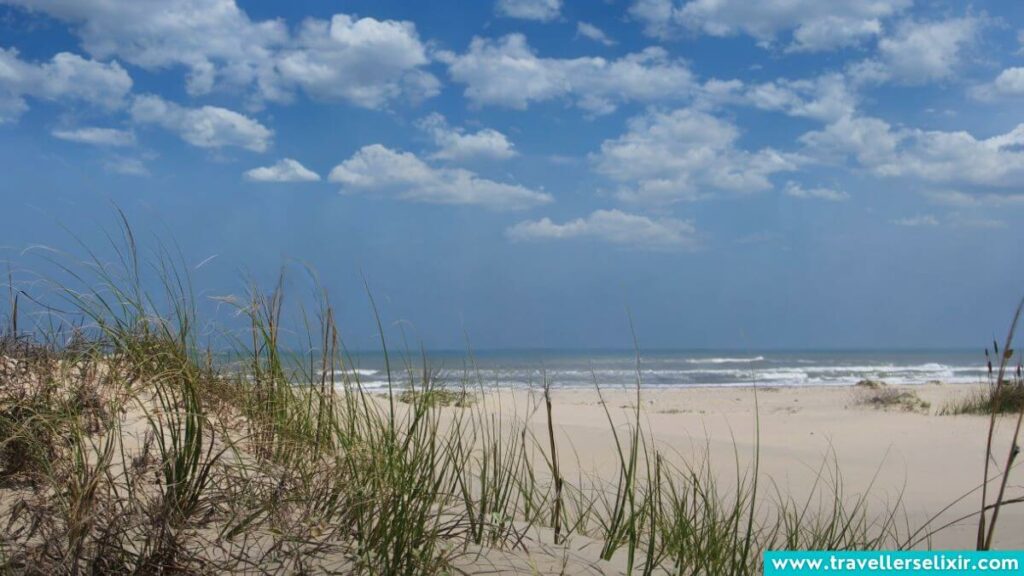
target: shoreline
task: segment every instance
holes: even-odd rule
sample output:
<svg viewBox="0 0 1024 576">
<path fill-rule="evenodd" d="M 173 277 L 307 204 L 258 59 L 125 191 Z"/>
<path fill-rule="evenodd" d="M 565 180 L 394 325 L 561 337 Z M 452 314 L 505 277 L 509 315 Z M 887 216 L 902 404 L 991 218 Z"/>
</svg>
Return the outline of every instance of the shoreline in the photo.
<svg viewBox="0 0 1024 576">
<path fill-rule="evenodd" d="M 660 391 L 701 390 L 731 390 L 772 392 L 789 389 L 834 390 L 856 390 L 859 383 L 844 383 L 831 384 L 814 383 L 810 384 L 746 383 L 721 383 L 669 385 L 641 384 L 641 393 L 646 394 Z M 540 392 L 544 389 L 541 384 L 531 385 L 507 384 L 450 384 L 441 382 L 434 384 L 435 388 L 457 391 L 462 390 L 473 393 L 516 392 Z M 983 382 L 947 382 L 933 380 L 916 383 L 904 383 L 890 384 L 883 379 L 876 380 L 867 379 L 897 389 L 921 390 L 926 387 L 944 387 L 961 390 L 972 390 L 986 388 L 990 384 Z M 599 384 L 601 392 L 623 392 L 635 394 L 635 385 L 609 384 Z M 556 383 L 552 383 L 551 390 L 561 392 L 593 392 L 596 386 L 560 386 Z M 375 383 L 371 385 L 361 384 L 364 391 L 371 394 L 386 394 L 388 386 Z M 393 385 L 394 391 L 408 390 L 408 379 L 396 380 Z M 355 387 L 355 381 L 348 384 L 341 382 L 335 383 L 335 389 L 340 390 L 347 386 Z M 294 384 L 300 386 L 308 386 L 308 382 Z"/>
</svg>

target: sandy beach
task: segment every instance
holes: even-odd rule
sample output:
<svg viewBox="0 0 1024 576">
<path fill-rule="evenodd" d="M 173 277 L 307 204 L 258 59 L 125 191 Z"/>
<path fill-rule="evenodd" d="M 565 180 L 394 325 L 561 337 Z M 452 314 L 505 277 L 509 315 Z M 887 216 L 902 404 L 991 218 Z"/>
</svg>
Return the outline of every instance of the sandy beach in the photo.
<svg viewBox="0 0 1024 576">
<path fill-rule="evenodd" d="M 724 494 L 737 483 L 737 470 L 749 476 L 758 444 L 764 509 L 772 508 L 779 499 L 806 502 L 827 510 L 838 474 L 843 498 L 850 503 L 866 497 L 868 516 L 878 522 L 895 511 L 902 538 L 916 541 L 916 548 L 974 550 L 983 460 L 988 417 L 938 415 L 944 404 L 981 387 L 932 383 L 894 388 L 912 392 L 931 406 L 914 411 L 876 408 L 862 403 L 866 391 L 851 386 L 691 388 L 648 389 L 641 392 L 641 422 L 666 458 L 681 467 L 710 464 Z M 614 483 L 619 465 L 612 431 L 600 399 L 606 403 L 621 435 L 634 417 L 635 390 L 573 390 L 552 390 L 552 402 L 564 478 Z M 468 572 L 625 574 L 625 554 L 617 553 L 609 562 L 598 559 L 600 542 L 575 534 L 565 546 L 552 546 L 550 529 L 535 529 L 529 547 L 509 552 L 485 550 L 460 562 Z M 526 418 L 533 433 L 542 439 L 547 434 L 542 392 L 506 389 L 486 392 L 481 404 L 485 411 L 513 419 Z M 1024 508 L 1013 504 L 1003 509 L 994 547 L 1000 550 L 1024 548 Z M 1000 418 L 995 445 L 998 459 L 1004 457 L 1014 422 L 1012 417 Z M 1011 478 L 1007 498 L 1024 496 L 1024 480 Z"/>
<path fill-rule="evenodd" d="M 738 457 L 740 471 L 748 471 L 759 441 L 761 473 L 784 493 L 799 500 L 810 493 L 817 478 L 826 483 L 838 467 L 845 495 L 852 500 L 867 492 L 872 509 L 882 514 L 900 500 L 905 523 L 913 532 L 959 498 L 967 495 L 931 523 L 936 528 L 978 509 L 988 417 L 937 415 L 946 402 L 971 391 L 972 386 L 927 384 L 900 388 L 913 391 L 931 407 L 914 412 L 861 405 L 862 391 L 854 387 L 716 388 L 648 389 L 641 393 L 641 419 L 662 452 L 682 464 L 703 462 L 705 453 L 723 484 L 735 483 Z M 580 471 L 614 481 L 618 464 L 613 435 L 595 390 L 552 390 L 553 411 L 567 478 Z M 938 532 L 929 541 L 934 549 L 973 549 L 977 526 L 975 516 Z M 1024 547 L 1024 507 L 1008 506 L 1002 513 L 995 543 L 1000 548 Z M 523 415 L 540 392 L 506 390 L 489 393 L 482 405 L 497 406 L 508 416 L 512 406 Z M 620 430 L 631 419 L 635 391 L 601 391 Z M 995 454 L 1004 458 L 1014 419 L 1003 416 L 997 429 Z M 545 434 L 546 418 L 541 409 L 528 416 L 538 438 Z M 1011 479 L 1008 497 L 1021 496 L 1024 478 Z"/>
</svg>

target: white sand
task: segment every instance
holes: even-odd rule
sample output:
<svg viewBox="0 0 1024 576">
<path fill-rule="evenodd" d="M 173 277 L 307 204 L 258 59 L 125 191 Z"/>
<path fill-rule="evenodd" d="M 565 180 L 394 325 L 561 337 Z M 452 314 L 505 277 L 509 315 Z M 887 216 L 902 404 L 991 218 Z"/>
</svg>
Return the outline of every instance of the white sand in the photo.
<svg viewBox="0 0 1024 576">
<path fill-rule="evenodd" d="M 753 388 L 646 389 L 642 394 L 642 418 L 663 451 L 674 454 L 676 462 L 697 462 L 708 448 L 713 466 L 724 485 L 735 482 L 737 453 L 746 469 L 754 453 L 756 424 L 759 415 L 761 471 L 784 492 L 798 499 L 806 497 L 823 463 L 831 467 L 831 456 L 841 472 L 845 495 L 852 499 L 867 491 L 874 510 L 882 513 L 901 497 L 907 524 L 918 527 L 955 500 L 977 488 L 981 482 L 988 418 L 983 416 L 939 416 L 936 412 L 952 398 L 969 393 L 971 387 L 932 384 L 909 387 L 932 406 L 928 414 L 878 409 L 857 403 L 859 391 L 850 387 L 761 388 L 756 395 Z M 612 433 L 595 390 L 556 390 L 552 392 L 564 477 L 574 477 L 578 468 L 614 482 L 617 463 Z M 995 540 L 998 548 L 1024 548 L 1024 504 L 1006 506 L 1001 513 Z M 977 525 L 975 517 L 936 534 L 930 543 L 933 548 L 965 549 L 974 547 Z M 500 405 L 507 416 L 513 405 L 521 417 L 529 404 L 526 390 L 490 392 L 484 406 Z M 628 406 L 634 399 L 633 391 L 604 391 L 606 402 L 620 426 L 629 419 Z M 981 499 L 979 490 L 945 512 L 935 526 L 977 510 Z M 997 432 L 996 459 L 1003 463 L 1016 418 L 1002 417 Z M 1024 467 L 1018 466 L 1012 473 L 1007 498 L 1024 496 Z M 528 417 L 538 436 L 546 439 L 546 419 L 542 409 Z"/>
</svg>

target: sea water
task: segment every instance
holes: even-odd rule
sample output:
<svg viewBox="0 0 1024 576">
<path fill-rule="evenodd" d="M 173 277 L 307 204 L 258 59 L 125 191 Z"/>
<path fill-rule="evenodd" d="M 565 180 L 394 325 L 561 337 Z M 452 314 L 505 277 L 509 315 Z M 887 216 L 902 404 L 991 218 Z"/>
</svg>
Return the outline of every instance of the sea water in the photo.
<svg viewBox="0 0 1024 576">
<path fill-rule="evenodd" d="M 634 386 L 638 379 L 646 387 L 743 386 L 849 386 L 865 379 L 880 380 L 890 384 L 909 385 L 939 382 L 946 384 L 974 384 L 987 382 L 987 368 L 983 350 L 870 351 L 864 350 L 834 351 L 644 351 L 638 356 L 629 350 L 585 351 L 541 350 L 476 352 L 472 354 L 444 352 L 427 353 L 427 365 L 437 381 L 449 385 L 464 384 L 509 387 L 541 386 L 546 379 L 555 388 Z M 388 384 L 383 355 L 372 354 L 353 354 L 350 368 L 345 368 L 350 378 L 357 378 L 367 388 L 384 387 Z M 423 358 L 391 355 L 391 381 L 398 386 L 422 372 Z"/>
</svg>

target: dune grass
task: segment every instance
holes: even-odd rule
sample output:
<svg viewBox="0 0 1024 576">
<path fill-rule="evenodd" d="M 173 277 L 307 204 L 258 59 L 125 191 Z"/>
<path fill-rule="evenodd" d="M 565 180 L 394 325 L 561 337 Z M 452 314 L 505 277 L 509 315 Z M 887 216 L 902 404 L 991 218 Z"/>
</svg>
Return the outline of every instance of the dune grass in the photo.
<svg viewBox="0 0 1024 576">
<path fill-rule="evenodd" d="M 931 408 L 931 404 L 923 400 L 912 390 L 891 387 L 883 384 L 875 387 L 857 386 L 856 399 L 857 404 L 883 410 L 898 410 L 906 412 L 919 412 L 927 414 Z"/>
<path fill-rule="evenodd" d="M 941 408 L 940 414 L 947 415 L 988 415 L 994 412 L 998 414 L 1015 414 L 1024 409 L 1024 380 L 1017 374 L 1013 379 L 1007 382 L 999 389 L 991 385 L 981 389 L 976 389 L 966 394 L 952 400 Z"/>
<path fill-rule="evenodd" d="M 596 540 L 600 558 L 641 574 L 756 574 L 763 549 L 872 549 L 905 546 L 910 535 L 900 529 L 898 504 L 878 515 L 868 510 L 866 495 L 847 497 L 838 469 L 823 469 L 812 492 L 800 498 L 778 491 L 760 474 L 756 452 L 749 468 L 736 458 L 736 481 L 721 482 L 706 459 L 680 463 L 664 454 L 644 425 L 639 352 L 634 397 L 624 426 L 604 404 L 619 466 L 614 478 L 564 477 L 567 454 L 559 449 L 558 412 L 546 380 L 538 396 L 530 393 L 526 414 L 502 405 L 468 369 L 460 382 L 439 386 L 427 357 L 388 364 L 386 396 L 366 391 L 341 340 L 329 299 L 318 289 L 316 305 L 289 328 L 281 282 L 269 293 L 252 285 L 243 298 L 222 300 L 248 324 L 246 330 L 223 333 L 233 346 L 229 355 L 198 343 L 209 339 L 208 320 L 200 321 L 186 268 L 161 249 L 145 264 L 127 222 L 112 247 L 118 259 L 59 265 L 67 279 L 49 286 L 62 307 L 45 309 L 27 329 L 14 289 L 0 345 L 0 564 L 4 572 L 61 574 L 272 573 L 445 574 L 487 569 L 487 550 L 537 555 L 540 540 L 569 550 L 574 539 Z M 146 269 L 154 273 L 164 293 L 153 296 L 142 289 Z M 526 420 L 542 408 L 547 426 L 537 435 Z M 286 347 L 285 341 L 306 343 L 301 353 Z"/>
<path fill-rule="evenodd" d="M 989 422 L 985 453 L 981 503 L 979 511 L 977 539 L 977 549 L 982 550 L 991 549 L 1001 507 L 1006 503 L 1005 493 L 1010 476 L 1020 450 L 1019 442 L 1021 429 L 1024 422 L 1024 403 L 1020 406 L 1016 414 L 1016 421 L 1003 466 L 998 471 L 998 489 L 993 503 L 989 503 L 989 484 L 990 472 L 997 457 L 993 447 L 1002 396 L 1007 389 L 1019 386 L 1021 378 L 1021 367 L 1018 361 L 1015 379 L 1008 369 L 1014 356 L 1013 341 L 1024 306 L 1023 297 L 1015 310 L 1001 353 L 998 343 L 993 340 L 993 350 L 998 368 L 994 370 L 991 357 L 987 348 L 985 354 L 988 361 L 988 370 L 992 395 L 995 401 L 990 403 Z"/>
<path fill-rule="evenodd" d="M 454 390 L 447 388 L 431 388 L 424 392 L 419 391 L 414 388 L 410 388 L 401 391 L 397 397 L 398 401 L 410 405 L 414 405 L 418 402 L 422 402 L 431 406 L 450 407 L 457 407 L 462 408 L 467 407 L 475 402 L 474 396 L 465 390 Z"/>
</svg>

